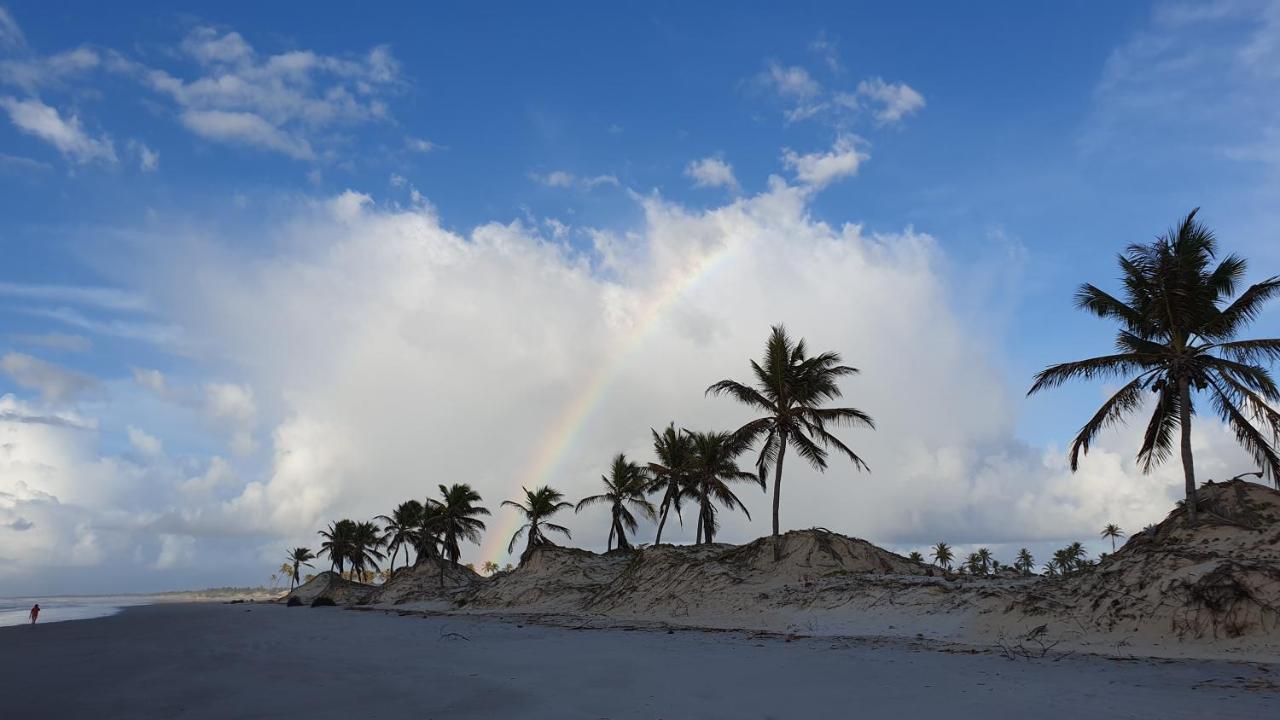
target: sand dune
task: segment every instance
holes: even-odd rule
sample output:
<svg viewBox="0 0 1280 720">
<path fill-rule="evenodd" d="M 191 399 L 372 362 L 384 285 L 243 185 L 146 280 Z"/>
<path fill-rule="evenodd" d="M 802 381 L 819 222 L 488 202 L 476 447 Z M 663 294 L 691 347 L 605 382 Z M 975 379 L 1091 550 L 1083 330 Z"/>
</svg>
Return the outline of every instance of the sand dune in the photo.
<svg viewBox="0 0 1280 720">
<path fill-rule="evenodd" d="M 759 630 L 810 635 L 908 637 L 990 646 L 1015 655 L 1076 650 L 1108 654 L 1277 660 L 1280 650 L 1280 492 L 1255 484 L 1236 481 L 1203 487 L 1204 520 L 1190 528 L 1179 510 L 1148 532 L 1138 534 L 1097 565 L 1065 578 L 960 576 L 899 556 L 865 541 L 817 529 L 789 532 L 781 537 L 781 561 L 774 562 L 771 537 L 745 545 L 664 546 L 604 554 L 553 546 L 538 547 L 520 568 L 484 579 L 462 568 L 446 567 L 446 589 L 439 587 L 439 566 L 429 559 L 382 587 L 359 586 L 324 575 L 294 592 L 304 601 L 328 593 L 339 603 L 465 613 L 515 613 L 567 615 L 602 621 Z"/>
</svg>

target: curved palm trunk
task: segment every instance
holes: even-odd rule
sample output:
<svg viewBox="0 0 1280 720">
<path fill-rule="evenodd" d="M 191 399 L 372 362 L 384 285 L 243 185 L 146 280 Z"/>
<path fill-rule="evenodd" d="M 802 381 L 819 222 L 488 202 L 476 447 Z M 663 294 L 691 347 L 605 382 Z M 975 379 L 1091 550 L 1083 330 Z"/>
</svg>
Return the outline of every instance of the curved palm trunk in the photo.
<svg viewBox="0 0 1280 720">
<path fill-rule="evenodd" d="M 710 530 L 710 524 L 708 521 L 708 502 L 707 487 L 706 483 L 701 483 L 699 493 L 699 515 L 698 544 L 707 543 L 711 543 Z"/>
<path fill-rule="evenodd" d="M 654 543 L 655 547 L 660 544 L 662 533 L 670 508 L 670 491 L 664 499 L 661 510 L 660 518 Z"/>
<path fill-rule="evenodd" d="M 775 563 L 781 560 L 781 549 L 779 535 L 780 486 L 782 477 L 783 465 L 787 443 L 787 433 L 783 428 L 779 433 L 779 450 L 775 468 L 775 476 L 772 511 L 772 529 L 774 556 Z"/>
<path fill-rule="evenodd" d="M 625 529 L 622 524 L 620 514 L 615 513 L 614 518 L 614 531 L 617 537 L 617 548 L 621 550 L 631 549 L 625 535 Z"/>
<path fill-rule="evenodd" d="M 1187 514 L 1190 522 L 1195 522 L 1197 514 L 1197 493 L 1191 445 L 1191 422 L 1190 379 L 1184 375 L 1179 381 L 1181 441 L 1181 455 L 1184 472 Z"/>
</svg>

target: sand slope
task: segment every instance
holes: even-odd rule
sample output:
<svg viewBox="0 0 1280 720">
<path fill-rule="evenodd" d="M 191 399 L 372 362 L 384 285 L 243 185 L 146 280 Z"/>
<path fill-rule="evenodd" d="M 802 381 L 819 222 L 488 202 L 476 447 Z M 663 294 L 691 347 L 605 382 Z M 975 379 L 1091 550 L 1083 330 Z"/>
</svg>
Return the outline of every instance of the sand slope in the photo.
<svg viewBox="0 0 1280 720">
<path fill-rule="evenodd" d="M 446 590 L 440 591 L 438 565 L 398 576 L 380 590 L 360 591 L 334 585 L 350 603 L 397 605 L 471 613 L 526 613 L 568 615 L 619 621 L 831 635 L 906 636 L 1003 647 L 1014 653 L 1073 649 L 1119 654 L 1280 659 L 1280 492 L 1257 484 L 1238 481 L 1202 487 L 1202 519 L 1190 527 L 1179 510 L 1096 565 L 1058 580 L 1005 574 L 985 578 L 960 576 L 908 559 L 861 540 L 818 529 L 789 532 L 779 538 L 781 560 L 775 562 L 772 537 L 742 545 L 663 546 L 603 554 L 548 545 L 536 549 L 519 568 L 484 579 L 462 568 L 446 567 Z"/>
</svg>

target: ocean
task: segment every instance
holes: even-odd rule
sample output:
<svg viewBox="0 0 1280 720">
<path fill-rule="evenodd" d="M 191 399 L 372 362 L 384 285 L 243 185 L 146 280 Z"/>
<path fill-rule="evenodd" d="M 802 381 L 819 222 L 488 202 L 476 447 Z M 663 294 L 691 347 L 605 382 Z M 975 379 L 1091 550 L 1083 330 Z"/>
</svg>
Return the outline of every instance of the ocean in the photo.
<svg viewBox="0 0 1280 720">
<path fill-rule="evenodd" d="M 20 598 L 0 598 L 0 626 L 22 625 L 29 623 L 29 612 L 33 604 L 39 603 L 41 607 L 38 623 L 44 623 L 105 617 L 119 612 L 123 607 L 151 604 L 158 600 L 152 596 L 70 596 L 66 597 Z"/>
</svg>

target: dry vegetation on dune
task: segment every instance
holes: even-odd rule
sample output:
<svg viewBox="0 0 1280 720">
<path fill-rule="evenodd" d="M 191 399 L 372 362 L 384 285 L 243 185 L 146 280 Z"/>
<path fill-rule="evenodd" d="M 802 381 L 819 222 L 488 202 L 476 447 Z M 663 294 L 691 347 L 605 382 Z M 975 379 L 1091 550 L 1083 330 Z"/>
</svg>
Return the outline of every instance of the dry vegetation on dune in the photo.
<svg viewBox="0 0 1280 720">
<path fill-rule="evenodd" d="M 1039 640 L 1100 651 L 1123 648 L 1132 653 L 1276 655 L 1280 645 L 1280 492 L 1252 483 L 1237 481 L 1203 486 L 1201 518 L 1192 526 L 1177 509 L 1165 521 L 1136 536 L 1097 565 L 1063 578 L 1005 576 L 965 577 L 899 556 L 867 542 L 818 529 L 788 532 L 780 537 L 779 560 L 774 560 L 772 537 L 741 545 L 661 546 L 602 554 L 547 544 L 534 549 L 520 567 L 485 578 L 446 562 L 445 589 L 440 588 L 440 565 L 430 560 L 399 572 L 384 586 L 363 586 L 326 573 L 293 591 L 305 603 L 323 593 L 341 604 L 398 605 L 421 602 L 443 610 L 477 613 L 566 614 L 616 620 L 826 634 L 915 636 L 990 645 L 1016 643 L 1033 632 Z"/>
</svg>

